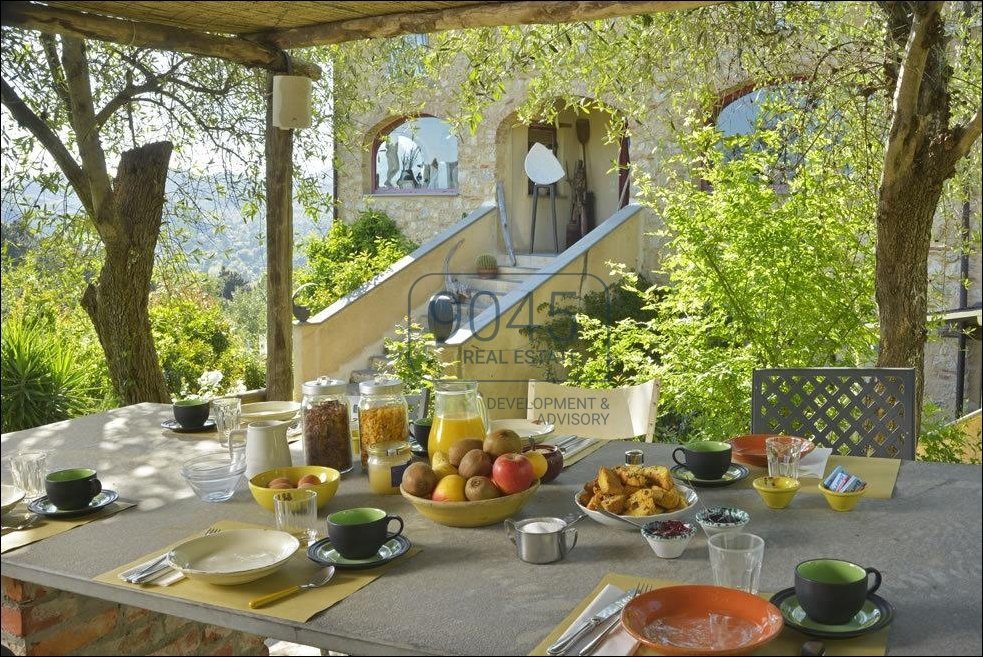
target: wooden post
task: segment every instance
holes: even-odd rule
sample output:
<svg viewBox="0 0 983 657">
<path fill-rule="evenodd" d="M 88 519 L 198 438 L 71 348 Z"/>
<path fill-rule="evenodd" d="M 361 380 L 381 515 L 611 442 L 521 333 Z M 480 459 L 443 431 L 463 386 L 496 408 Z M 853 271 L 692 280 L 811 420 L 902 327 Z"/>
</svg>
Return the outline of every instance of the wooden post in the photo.
<svg viewBox="0 0 983 657">
<path fill-rule="evenodd" d="M 293 396 L 292 355 L 292 308 L 291 304 L 293 247 L 292 191 L 293 164 L 292 159 L 293 131 L 276 128 L 272 122 L 273 95 L 272 91 L 274 71 L 267 72 L 266 141 L 265 145 L 266 165 L 267 282 L 267 351 L 266 394 L 268 400 L 291 400 Z"/>
</svg>

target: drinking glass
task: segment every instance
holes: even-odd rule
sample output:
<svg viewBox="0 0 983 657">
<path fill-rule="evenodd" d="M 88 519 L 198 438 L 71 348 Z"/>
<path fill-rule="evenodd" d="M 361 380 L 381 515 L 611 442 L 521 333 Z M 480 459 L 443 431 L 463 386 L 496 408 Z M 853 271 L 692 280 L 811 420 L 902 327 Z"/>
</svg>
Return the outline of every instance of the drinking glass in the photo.
<svg viewBox="0 0 983 657">
<path fill-rule="evenodd" d="M 768 464 L 769 476 L 784 476 L 798 480 L 799 464 L 804 443 L 800 438 L 789 436 L 774 436 L 766 438 L 766 448 Z"/>
<path fill-rule="evenodd" d="M 715 584 L 721 586 L 738 589 L 753 594 L 757 594 L 763 557 L 764 540 L 757 535 L 746 533 L 722 533 L 711 536 L 708 540 L 709 556 Z"/>
<path fill-rule="evenodd" d="M 309 544 L 317 540 L 318 533 L 317 526 L 317 492 L 307 489 L 298 489 L 274 494 L 274 515 L 277 529 L 288 533 Z"/>
<path fill-rule="evenodd" d="M 24 490 L 26 499 L 33 499 L 45 495 L 45 478 L 47 471 L 46 464 L 47 452 L 42 450 L 19 450 L 9 457 L 12 481 L 14 485 Z"/>
<path fill-rule="evenodd" d="M 231 432 L 239 428 L 241 408 L 241 400 L 237 397 L 227 397 L 213 400 L 212 405 L 212 410 L 218 433 L 221 446 L 229 446 Z"/>
</svg>

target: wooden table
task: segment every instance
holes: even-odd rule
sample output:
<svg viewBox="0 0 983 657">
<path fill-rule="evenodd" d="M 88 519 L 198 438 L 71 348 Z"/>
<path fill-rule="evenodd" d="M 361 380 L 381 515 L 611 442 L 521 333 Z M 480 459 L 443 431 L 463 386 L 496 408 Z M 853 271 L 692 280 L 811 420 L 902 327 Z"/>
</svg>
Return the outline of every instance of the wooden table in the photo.
<svg viewBox="0 0 983 657">
<path fill-rule="evenodd" d="M 247 490 L 241 490 L 228 503 L 210 504 L 197 501 L 179 475 L 180 462 L 198 452 L 217 447 L 213 439 L 166 434 L 157 425 L 171 414 L 167 405 L 142 404 L 1 437 L 4 454 L 18 446 L 52 449 L 49 467 L 90 466 L 98 469 L 105 485 L 140 503 L 139 507 L 3 555 L 4 576 L 248 632 L 355 654 L 527 654 L 608 571 L 698 583 L 712 583 L 704 538 L 699 535 L 679 560 L 658 560 L 640 536 L 585 521 L 578 524 L 579 544 L 564 562 L 546 565 L 520 563 L 501 526 L 460 530 L 436 525 L 418 515 L 400 496 L 382 497 L 369 493 L 366 477 L 356 470 L 345 476 L 328 510 L 372 504 L 405 517 L 405 535 L 424 550 L 364 589 L 306 623 L 281 622 L 211 607 L 206 600 L 193 604 L 93 582 L 91 578 L 224 518 L 273 525 L 272 514 L 255 504 Z M 838 557 L 880 569 L 885 579 L 879 593 L 894 604 L 898 613 L 889 635 L 888 654 L 982 654 L 981 633 L 981 467 L 904 462 L 893 500 L 864 499 L 852 513 L 834 513 L 820 495 L 799 494 L 787 510 L 767 510 L 751 488 L 699 489 L 705 503 L 731 504 L 750 511 L 750 530 L 767 541 L 760 589 L 774 591 L 791 586 L 794 564 L 811 557 Z M 573 496 L 601 465 L 622 463 L 626 443 L 614 442 L 570 468 L 539 490 L 520 517 L 565 515 L 575 511 Z M 648 464 L 668 463 L 671 445 L 641 444 Z"/>
</svg>

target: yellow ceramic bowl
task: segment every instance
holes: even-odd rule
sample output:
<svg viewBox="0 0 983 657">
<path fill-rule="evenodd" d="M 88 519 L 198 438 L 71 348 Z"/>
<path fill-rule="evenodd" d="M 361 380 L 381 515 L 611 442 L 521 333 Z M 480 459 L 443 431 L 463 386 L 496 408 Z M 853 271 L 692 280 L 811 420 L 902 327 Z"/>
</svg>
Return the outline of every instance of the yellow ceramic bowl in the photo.
<svg viewBox="0 0 983 657">
<path fill-rule="evenodd" d="M 400 491 L 404 498 L 410 501 L 422 515 L 439 524 L 454 527 L 476 527 L 494 524 L 502 521 L 519 511 L 529 501 L 541 483 L 537 479 L 530 488 L 515 494 L 489 500 L 452 502 L 439 502 L 411 495 L 400 487 Z"/>
<path fill-rule="evenodd" d="M 767 506 L 774 509 L 781 509 L 788 506 L 800 488 L 800 482 L 794 478 L 781 476 L 774 477 L 762 476 L 753 480 L 753 486 Z"/>
<path fill-rule="evenodd" d="M 822 493 L 830 507 L 834 510 L 844 512 L 852 510 L 864 495 L 866 488 L 856 491 L 847 493 L 835 492 L 828 489 L 820 484 L 819 489 Z"/>
<path fill-rule="evenodd" d="M 249 480 L 249 488 L 254 498 L 261 506 L 270 511 L 274 509 L 273 496 L 279 492 L 284 492 L 297 489 L 272 489 L 266 487 L 274 478 L 285 477 L 296 483 L 302 476 L 313 474 L 319 477 L 323 483 L 311 487 L 317 494 L 317 509 L 323 509 L 337 491 L 340 481 L 340 473 L 336 469 L 319 466 L 294 466 L 273 469 L 257 474 Z"/>
</svg>

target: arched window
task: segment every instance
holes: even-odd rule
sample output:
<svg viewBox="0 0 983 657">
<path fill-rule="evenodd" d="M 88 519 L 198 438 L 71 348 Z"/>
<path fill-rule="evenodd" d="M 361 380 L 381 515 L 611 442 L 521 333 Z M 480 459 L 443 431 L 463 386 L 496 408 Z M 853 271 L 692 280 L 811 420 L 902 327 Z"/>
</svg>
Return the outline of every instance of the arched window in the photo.
<svg viewBox="0 0 983 657">
<path fill-rule="evenodd" d="M 764 86 L 747 86 L 722 98 L 714 122 L 724 138 L 722 145 L 728 159 L 738 157 L 749 149 L 760 150 L 767 148 L 761 138 L 753 141 L 739 138 L 750 136 L 760 132 L 777 132 L 780 138 L 772 141 L 770 148 L 779 148 L 774 169 L 771 174 L 775 184 L 782 185 L 791 180 L 802 158 L 800 149 L 801 129 L 785 120 L 793 110 L 799 110 L 809 105 L 812 101 L 805 97 L 802 85 L 794 80 L 786 83 Z"/>
<path fill-rule="evenodd" d="M 422 116 L 411 118 L 401 118 L 382 130 L 374 141 L 372 152 L 372 192 L 378 194 L 411 194 L 418 193 L 441 194 L 455 194 L 458 188 L 458 145 L 456 137 L 452 134 L 448 123 L 435 117 Z"/>
</svg>

